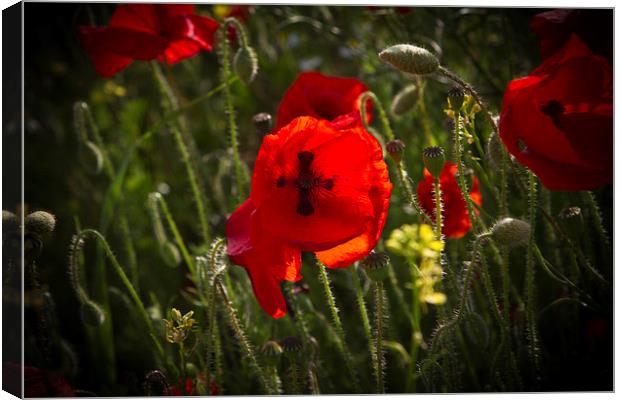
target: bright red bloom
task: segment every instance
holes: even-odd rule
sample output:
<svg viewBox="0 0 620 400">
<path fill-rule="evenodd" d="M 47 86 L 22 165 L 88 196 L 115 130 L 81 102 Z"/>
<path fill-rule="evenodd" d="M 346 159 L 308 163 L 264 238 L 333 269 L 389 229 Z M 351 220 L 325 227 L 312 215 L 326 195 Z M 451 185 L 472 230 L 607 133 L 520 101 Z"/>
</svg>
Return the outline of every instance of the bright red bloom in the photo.
<svg viewBox="0 0 620 400">
<path fill-rule="evenodd" d="M 611 64 L 613 51 L 613 11 L 609 9 L 556 9 L 535 15 L 530 24 L 530 29 L 538 36 L 540 52 L 543 59 L 548 58 L 563 47 L 573 33 L 578 35 L 581 40 L 595 53 L 606 57 Z"/>
<path fill-rule="evenodd" d="M 185 383 L 185 393 L 188 395 L 195 395 L 194 379 L 187 377 Z M 182 396 L 183 394 L 179 387 L 181 383 L 181 378 L 179 378 L 179 385 L 172 385 L 168 390 L 167 396 Z M 209 386 L 210 395 L 213 396 L 219 395 L 219 389 L 215 380 L 215 378 L 211 378 Z M 202 384 L 204 385 L 206 381 L 205 373 L 199 373 L 196 379 Z"/>
<path fill-rule="evenodd" d="M 331 122 L 311 117 L 299 117 L 280 130 L 265 136 L 255 164 L 250 198 L 230 216 L 226 228 L 229 255 L 232 261 L 246 268 L 251 279 L 256 297 L 264 310 L 276 319 L 286 314 L 286 305 L 279 286 L 281 281 L 296 281 L 300 279 L 300 251 L 313 251 L 324 264 L 331 268 L 346 267 L 367 255 L 376 245 L 386 220 L 392 186 L 379 142 L 363 128 L 358 114 L 350 113 Z"/>
<path fill-rule="evenodd" d="M 456 177 L 457 169 L 457 165 L 449 161 L 446 161 L 440 175 L 440 186 L 442 194 L 443 211 L 442 216 L 442 233 L 448 238 L 459 238 L 465 235 L 471 229 L 472 224 L 468 214 L 467 207 L 457 183 Z M 423 210 L 434 220 L 435 218 L 435 201 L 433 181 L 432 175 L 425 168 L 424 173 L 424 178 L 418 185 L 417 191 L 418 199 Z M 477 177 L 473 176 L 471 182 L 470 197 L 473 202 L 480 206 L 482 202 L 482 198 L 479 188 L 479 182 Z"/>
<path fill-rule="evenodd" d="M 499 122 L 500 135 L 509 152 L 521 163 L 531 169 L 548 189 L 569 191 L 590 190 L 612 181 L 613 169 L 613 105 L 612 70 L 605 58 L 593 54 L 577 36 L 573 35 L 564 47 L 532 72 L 529 76 L 511 81 L 508 85 L 503 100 L 503 106 Z"/>
<path fill-rule="evenodd" d="M 339 116 L 355 112 L 359 113 L 360 109 L 358 99 L 359 95 L 368 90 L 367 86 L 354 78 L 347 78 L 327 76 L 317 72 L 302 72 L 287 90 L 279 106 L 275 129 L 278 130 L 288 124 L 295 118 L 301 116 L 311 116 L 332 121 Z M 368 111 L 367 116 L 369 123 L 371 115 L 371 104 L 369 100 L 366 106 Z"/>
<path fill-rule="evenodd" d="M 107 27 L 99 27 L 83 26 L 79 28 L 80 38 L 98 73 L 104 77 L 112 76 L 136 60 L 165 60 L 169 63 L 175 63 L 197 54 L 200 50 L 211 51 L 214 34 L 219 25 L 214 19 L 195 15 L 193 5 L 169 4 L 136 4 L 121 5 L 117 7 Z"/>
</svg>

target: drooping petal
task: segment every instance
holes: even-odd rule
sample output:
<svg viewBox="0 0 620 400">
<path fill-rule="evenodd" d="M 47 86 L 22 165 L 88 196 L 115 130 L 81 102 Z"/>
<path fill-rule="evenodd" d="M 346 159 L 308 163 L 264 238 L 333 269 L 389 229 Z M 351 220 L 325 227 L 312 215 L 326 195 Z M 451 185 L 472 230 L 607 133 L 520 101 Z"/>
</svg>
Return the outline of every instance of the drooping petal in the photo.
<svg viewBox="0 0 620 400">
<path fill-rule="evenodd" d="M 161 31 L 160 16 L 159 17 L 158 5 L 150 4 L 133 3 L 131 4 L 120 4 L 115 10 L 109 22 L 109 27 L 125 28 L 130 30 L 143 32 L 155 35 L 159 35 Z"/>
</svg>

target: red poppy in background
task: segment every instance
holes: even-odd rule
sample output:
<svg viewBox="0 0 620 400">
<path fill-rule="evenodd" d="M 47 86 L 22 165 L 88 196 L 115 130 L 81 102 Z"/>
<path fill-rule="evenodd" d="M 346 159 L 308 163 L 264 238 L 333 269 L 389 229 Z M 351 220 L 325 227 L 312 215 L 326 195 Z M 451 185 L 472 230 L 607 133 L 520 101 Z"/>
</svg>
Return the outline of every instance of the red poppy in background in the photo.
<svg viewBox="0 0 620 400">
<path fill-rule="evenodd" d="M 516 159 L 534 172 L 548 189 L 570 191 L 591 190 L 612 181 L 613 169 L 613 103 L 612 70 L 605 58 L 595 54 L 574 34 L 562 49 L 546 60 L 528 76 L 510 82 L 504 95 L 499 127 L 501 137 L 508 150 Z"/>
<path fill-rule="evenodd" d="M 194 379 L 187 376 L 185 383 L 185 393 L 188 395 L 195 395 L 194 390 L 195 390 L 194 383 Z M 181 378 L 179 378 L 179 385 L 173 385 L 168 389 L 168 393 L 165 395 L 174 396 L 182 396 L 183 394 L 179 387 L 181 382 Z M 209 386 L 210 395 L 213 396 L 219 395 L 219 389 L 215 380 L 215 378 L 211 378 Z M 199 373 L 196 379 L 204 385 L 206 381 L 205 374 L 203 373 Z"/>
<path fill-rule="evenodd" d="M 301 116 L 312 116 L 318 118 L 326 119 L 331 121 L 340 116 L 353 112 L 360 112 L 358 99 L 359 95 L 368 90 L 367 86 L 354 78 L 347 78 L 327 76 L 317 72 L 302 72 L 285 93 L 278 110 L 275 131 L 291 122 L 295 118 Z M 371 105 L 370 100 L 367 104 L 367 118 L 369 123 L 371 118 Z"/>
<path fill-rule="evenodd" d="M 448 238 L 459 238 L 465 235 L 471 229 L 472 224 L 468 214 L 467 207 L 457 183 L 456 179 L 457 167 L 453 162 L 446 161 L 440 175 L 440 184 L 442 195 L 443 210 L 442 217 L 442 233 Z M 432 175 L 425 168 L 424 173 L 424 179 L 419 182 L 417 190 L 418 199 L 423 210 L 434 220 L 435 216 L 435 200 Z M 473 176 L 471 182 L 470 197 L 474 203 L 481 206 L 482 198 L 479 189 L 479 182 L 477 177 Z"/>
<path fill-rule="evenodd" d="M 386 220 L 392 186 L 379 142 L 363 128 L 358 114 L 352 113 L 331 121 L 309 117 L 299 117 L 278 131 L 265 136 L 254 167 L 251 195 L 229 218 L 226 228 L 229 256 L 233 262 L 246 268 L 251 280 L 256 297 L 265 311 L 275 318 L 283 317 L 287 310 L 280 288 L 280 281 L 296 281 L 300 279 L 301 251 L 314 251 L 321 262 L 331 268 L 346 267 L 367 255 L 376 245 Z"/>
<path fill-rule="evenodd" d="M 553 55 L 556 51 L 560 50 L 573 34 L 577 34 L 582 41 L 596 54 L 606 57 L 610 63 L 612 62 L 613 46 L 613 9 L 556 9 L 535 15 L 530 24 L 530 29 L 538 36 L 541 56 L 544 60 Z"/>
<path fill-rule="evenodd" d="M 219 25 L 214 19 L 195 15 L 193 5 L 151 4 L 126 4 L 117 6 L 107 27 L 79 26 L 79 36 L 97 71 L 103 78 L 112 76 L 136 60 L 164 60 L 170 63 L 175 63 L 197 54 L 200 50 L 211 51 L 214 34 Z"/>
</svg>

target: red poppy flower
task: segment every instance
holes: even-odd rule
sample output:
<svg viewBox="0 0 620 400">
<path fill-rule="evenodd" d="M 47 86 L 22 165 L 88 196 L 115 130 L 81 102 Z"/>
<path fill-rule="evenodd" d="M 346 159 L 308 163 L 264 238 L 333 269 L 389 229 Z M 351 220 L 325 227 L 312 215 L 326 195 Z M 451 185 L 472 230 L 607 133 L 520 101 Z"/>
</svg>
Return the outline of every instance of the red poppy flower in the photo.
<svg viewBox="0 0 620 400">
<path fill-rule="evenodd" d="M 331 268 L 346 267 L 365 256 L 375 247 L 385 223 L 392 188 L 380 145 L 363 127 L 358 114 L 350 113 L 331 122 L 311 117 L 299 117 L 277 132 L 265 136 L 254 167 L 251 195 L 229 218 L 226 228 L 229 255 L 232 261 L 246 268 L 251 280 L 256 297 L 265 311 L 276 319 L 286 314 L 286 305 L 279 286 L 281 281 L 296 281 L 300 279 L 300 251 L 313 251 L 324 264 Z"/>
<path fill-rule="evenodd" d="M 278 130 L 288 124 L 295 118 L 301 116 L 311 116 L 329 120 L 333 120 L 338 117 L 353 112 L 360 112 L 358 99 L 359 95 L 368 90 L 367 86 L 356 79 L 328 76 L 312 71 L 301 73 L 287 90 L 279 106 L 275 129 Z M 367 101 L 368 123 L 371 119 L 371 102 Z"/>
<path fill-rule="evenodd" d="M 543 59 L 548 58 L 563 47 L 573 33 L 578 35 L 581 40 L 585 42 L 594 53 L 605 56 L 611 64 L 613 49 L 613 13 L 611 9 L 556 9 L 535 15 L 530 24 L 530 29 L 538 36 L 540 52 Z"/>
<path fill-rule="evenodd" d="M 185 393 L 188 395 L 194 395 L 194 389 L 195 391 L 194 383 L 194 379 L 187 377 L 185 383 Z M 181 383 L 181 378 L 179 378 L 179 385 L 172 385 L 168 390 L 167 395 L 172 396 L 182 396 L 183 394 L 179 387 Z M 219 395 L 219 389 L 215 380 L 216 379 L 212 377 L 209 385 L 210 395 L 213 396 Z M 199 373 L 196 379 L 204 385 L 206 381 L 205 373 Z"/>
<path fill-rule="evenodd" d="M 499 127 L 501 137 L 509 152 L 520 162 L 532 170 L 546 187 L 552 190 L 578 191 L 594 189 L 611 181 L 613 173 L 613 118 L 612 69 L 604 57 L 594 55 L 577 36 L 573 35 L 562 49 L 533 71 L 529 76 L 511 81 L 508 85 L 504 95 Z"/>
<path fill-rule="evenodd" d="M 97 27 L 83 26 L 79 28 L 80 38 L 98 73 L 104 77 L 110 77 L 126 67 L 135 60 L 165 60 L 169 63 L 175 63 L 198 53 L 202 49 L 211 52 L 214 34 L 219 25 L 215 20 L 194 14 L 193 5 L 149 4 L 125 4 L 117 7 L 107 27 Z"/>
<path fill-rule="evenodd" d="M 446 161 L 440 175 L 440 186 L 442 194 L 443 211 L 442 216 L 442 233 L 448 238 L 459 238 L 463 236 L 471 229 L 472 225 L 468 214 L 467 207 L 457 183 L 456 179 L 457 167 L 453 162 Z M 419 182 L 417 190 L 418 199 L 423 210 L 434 220 L 435 212 L 435 199 L 432 175 L 425 168 L 424 173 L 424 179 Z M 473 176 L 471 182 L 470 197 L 474 203 L 481 206 L 482 198 L 479 189 L 479 182 L 477 177 Z"/>
<path fill-rule="evenodd" d="M 65 378 L 55 373 L 30 366 L 24 366 L 11 362 L 4 362 L 2 371 L 4 382 L 3 389 L 16 396 L 21 392 L 22 372 L 23 370 L 24 397 L 75 397 L 76 393 Z"/>
</svg>

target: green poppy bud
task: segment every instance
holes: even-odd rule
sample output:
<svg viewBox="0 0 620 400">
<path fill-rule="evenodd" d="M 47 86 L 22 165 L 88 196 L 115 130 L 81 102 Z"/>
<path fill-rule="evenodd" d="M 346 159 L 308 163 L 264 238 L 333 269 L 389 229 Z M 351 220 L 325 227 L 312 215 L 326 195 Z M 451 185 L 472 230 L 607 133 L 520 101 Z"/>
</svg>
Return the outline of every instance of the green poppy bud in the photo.
<svg viewBox="0 0 620 400">
<path fill-rule="evenodd" d="M 497 134 L 493 133 L 489 138 L 487 143 L 486 150 L 486 154 L 489 163 L 492 167 L 496 169 L 500 169 L 502 165 L 502 161 L 503 153 L 504 149 L 501 140 Z"/>
<path fill-rule="evenodd" d="M 103 310 L 99 305 L 92 301 L 87 301 L 81 305 L 80 310 L 80 315 L 83 323 L 90 326 L 94 327 L 98 327 L 102 325 L 105 320 L 105 314 Z"/>
<path fill-rule="evenodd" d="M 416 85 L 412 84 L 405 87 L 396 94 L 392 101 L 391 108 L 391 113 L 395 116 L 401 116 L 405 114 L 414 107 L 417 101 L 418 97 L 418 89 Z"/>
<path fill-rule="evenodd" d="M 87 141 L 84 145 L 80 146 L 79 155 L 78 155 L 80 162 L 85 169 L 90 173 L 94 175 L 98 174 L 102 171 L 104 162 L 103 160 L 103 156 L 100 150 L 97 145 L 90 141 Z"/>
<path fill-rule="evenodd" d="M 521 220 L 507 217 L 500 220 L 492 227 L 490 232 L 493 238 L 498 244 L 509 247 L 514 247 L 527 244 L 528 243 L 531 231 L 531 227 L 528 222 Z"/>
<path fill-rule="evenodd" d="M 409 74 L 420 75 L 428 74 L 436 71 L 440 65 L 439 61 L 436 56 L 427 50 L 417 46 L 406 44 L 398 44 L 385 49 L 379 53 L 379 57 L 384 61 L 388 62 L 401 71 Z"/>
<path fill-rule="evenodd" d="M 424 149 L 423 152 L 423 161 L 426 168 L 431 174 L 434 178 L 439 179 L 440 175 L 444 166 L 445 160 L 444 152 L 443 148 L 436 146 L 432 146 Z"/>
<path fill-rule="evenodd" d="M 265 359 L 268 364 L 272 365 L 276 365 L 280 357 L 283 352 L 282 348 L 278 342 L 271 340 L 265 343 L 260 347 L 259 351 Z"/>
<path fill-rule="evenodd" d="M 234 69 L 240 81 L 247 85 L 253 81 L 258 71 L 258 60 L 255 51 L 249 45 L 238 49 L 233 61 Z"/>
<path fill-rule="evenodd" d="M 388 265 L 390 260 L 388 255 L 383 252 L 377 252 L 373 250 L 373 251 L 360 262 L 361 267 L 362 267 L 370 279 L 377 282 L 385 280 L 387 278 L 389 270 L 388 269 Z"/>
<path fill-rule="evenodd" d="M 166 265 L 172 268 L 178 266 L 181 261 L 181 256 L 179 251 L 177 247 L 173 242 L 165 241 L 160 247 L 160 254 Z"/>
<path fill-rule="evenodd" d="M 27 232 L 35 234 L 40 236 L 44 236 L 54 231 L 55 227 L 56 221 L 55 217 L 51 214 L 47 212 L 43 211 L 36 211 L 29 214 L 25 217 L 25 228 Z"/>
<path fill-rule="evenodd" d="M 397 139 L 389 141 L 386 145 L 386 149 L 391 158 L 393 159 L 395 163 L 399 163 L 402 157 L 402 153 L 403 153 L 406 146 L 405 145 L 401 140 Z"/>
</svg>

